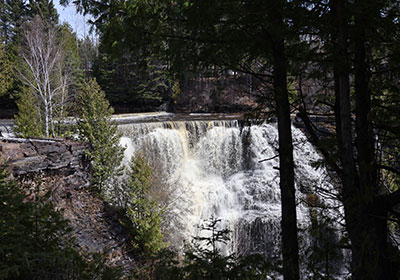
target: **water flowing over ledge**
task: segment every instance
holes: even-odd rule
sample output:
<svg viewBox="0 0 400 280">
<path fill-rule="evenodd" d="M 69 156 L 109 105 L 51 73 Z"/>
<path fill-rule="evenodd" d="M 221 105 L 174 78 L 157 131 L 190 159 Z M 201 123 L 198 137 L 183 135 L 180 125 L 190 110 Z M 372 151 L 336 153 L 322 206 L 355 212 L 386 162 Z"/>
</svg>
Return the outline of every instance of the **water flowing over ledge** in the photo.
<svg viewBox="0 0 400 280">
<path fill-rule="evenodd" d="M 184 121 L 196 121 L 219 120 L 240 120 L 244 119 L 244 114 L 238 113 L 231 113 L 227 114 L 223 113 L 189 113 L 191 114 L 183 113 L 173 113 L 161 111 L 161 112 L 135 113 L 131 114 L 127 114 L 113 115 L 112 119 L 120 124 L 143 123 L 153 122 Z"/>
<path fill-rule="evenodd" d="M 118 125 L 122 134 L 121 145 L 126 147 L 125 154 L 125 164 L 138 152 L 142 153 L 152 165 L 162 172 L 172 189 L 166 191 L 171 198 L 168 208 L 170 214 L 167 227 L 168 237 L 173 245 L 178 248 L 193 237 L 200 234 L 197 226 L 212 216 L 222 220 L 222 226 L 231 230 L 231 242 L 220 249 L 226 254 L 234 252 L 240 254 L 261 253 L 271 258 L 280 258 L 280 221 L 281 213 L 279 179 L 278 135 L 276 125 L 267 123 L 244 126 L 239 120 L 225 119 L 185 120 L 131 123 Z M 312 165 L 322 159 L 299 128 L 292 127 L 294 143 L 294 157 L 296 169 L 297 210 L 298 224 L 301 231 L 310 226 L 312 210 L 305 202 L 314 195 L 326 205 L 332 207 L 324 214 L 333 217 L 339 217 L 341 211 L 338 201 L 332 199 L 335 191 L 327 172 L 324 168 L 316 168 Z M 307 234 L 300 234 L 304 246 L 311 242 Z"/>
</svg>

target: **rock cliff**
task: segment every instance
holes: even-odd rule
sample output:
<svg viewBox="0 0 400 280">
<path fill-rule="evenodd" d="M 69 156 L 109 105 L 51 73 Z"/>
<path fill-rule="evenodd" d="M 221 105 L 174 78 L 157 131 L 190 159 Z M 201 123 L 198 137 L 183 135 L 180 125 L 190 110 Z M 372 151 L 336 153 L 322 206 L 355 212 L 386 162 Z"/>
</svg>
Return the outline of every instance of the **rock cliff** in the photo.
<svg viewBox="0 0 400 280">
<path fill-rule="evenodd" d="M 66 184 L 75 187 L 84 187 L 90 185 L 90 179 L 89 164 L 86 162 L 85 151 L 88 145 L 70 140 L 64 140 L 58 139 L 54 140 L 42 139 L 31 139 L 9 138 L 7 139 L 0 139 L 0 155 L 8 166 L 11 173 L 15 176 L 43 173 L 57 173 L 65 175 L 64 179 Z"/>
</svg>

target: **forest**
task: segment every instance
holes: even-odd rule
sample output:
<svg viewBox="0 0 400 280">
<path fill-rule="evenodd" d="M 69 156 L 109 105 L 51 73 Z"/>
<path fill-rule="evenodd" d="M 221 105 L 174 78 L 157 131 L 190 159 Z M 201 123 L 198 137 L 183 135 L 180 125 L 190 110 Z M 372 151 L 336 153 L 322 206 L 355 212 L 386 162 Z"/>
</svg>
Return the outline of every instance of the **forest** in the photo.
<svg viewBox="0 0 400 280">
<path fill-rule="evenodd" d="M 126 244 L 135 261 L 126 269 L 110 263 L 105 255 L 77 249 L 68 221 L 54 204 L 51 193 L 41 190 L 39 178 L 12 178 L 5 163 L 0 172 L 0 279 L 338 279 L 371 280 L 400 278 L 400 106 L 400 2 L 396 0 L 276 0 L 272 1 L 146 0 L 60 0 L 63 6 L 73 5 L 79 13 L 90 16 L 92 33 L 79 37 L 68 23 L 61 23 L 52 0 L 3 0 L 0 4 L 0 118 L 13 118 L 15 134 L 20 138 L 71 139 L 88 144 L 86 155 L 93 178 L 88 191 L 114 210 L 127 235 Z M 279 159 L 277 169 L 280 194 L 280 253 L 277 259 L 266 258 L 263 254 L 222 254 L 218 243 L 227 244 L 230 230 L 218 227 L 222 217 L 212 217 L 199 228 L 212 235 L 193 237 L 193 245 L 184 248 L 184 253 L 171 250 L 165 227 L 171 214 L 165 206 L 172 203 L 167 197 L 172 186 L 144 153 L 137 153 L 124 168 L 124 149 L 121 145 L 121 130 L 112 119 L 113 113 L 149 112 L 149 111 L 226 113 L 241 112 L 249 122 L 260 120 L 277 123 L 277 154 L 264 160 Z M 316 218 L 306 230 L 299 223 L 298 165 L 294 154 L 297 145 L 292 126 L 295 119 L 323 159 L 313 162 L 313 168 L 325 168 L 334 186 L 335 199 L 340 205 L 341 217 L 335 217 L 343 228 L 340 240 L 330 243 L 323 238 L 326 227 Z M 323 264 L 322 258 L 333 258 L 331 247 L 349 257 L 348 274 L 340 277 L 333 273 L 336 262 Z M 307 195 L 311 218 L 327 206 L 311 193 Z M 302 240 L 305 230 L 314 234 L 315 244 L 311 253 L 304 253 Z"/>
</svg>

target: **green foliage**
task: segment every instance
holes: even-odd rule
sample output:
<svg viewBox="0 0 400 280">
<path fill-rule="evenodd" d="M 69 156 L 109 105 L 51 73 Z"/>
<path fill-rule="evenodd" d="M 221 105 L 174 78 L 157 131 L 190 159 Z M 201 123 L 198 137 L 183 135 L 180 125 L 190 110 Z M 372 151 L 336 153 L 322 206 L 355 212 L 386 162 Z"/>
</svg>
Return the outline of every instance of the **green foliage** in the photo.
<svg viewBox="0 0 400 280">
<path fill-rule="evenodd" d="M 175 253 L 167 250 L 161 251 L 150 266 L 144 268 L 132 277 L 135 279 L 158 279 L 162 280 L 173 279 L 181 280 L 185 279 L 196 280 L 235 280 L 233 279 L 241 280 L 266 279 L 268 275 L 273 280 L 272 266 L 261 255 L 237 256 L 233 255 L 223 256 L 218 248 L 218 244 L 225 243 L 229 240 L 228 236 L 229 232 L 227 229 L 218 230 L 218 223 L 221 221 L 212 217 L 208 222 L 200 227 L 205 235 L 201 237 L 194 237 L 194 247 L 187 247 L 183 260 L 179 261 Z"/>
<path fill-rule="evenodd" d="M 78 45 L 80 40 L 77 37 L 72 28 L 68 23 L 65 22 L 58 26 L 58 34 L 60 43 L 64 53 L 64 63 L 67 67 L 67 71 L 70 71 L 71 73 L 69 92 L 71 96 L 75 95 L 80 90 L 84 83 L 84 75 L 81 64 L 81 59 L 80 50 Z"/>
<path fill-rule="evenodd" d="M 183 269 L 185 273 L 185 279 L 261 279 L 266 278 L 271 268 L 262 256 L 258 255 L 242 256 L 237 257 L 234 254 L 226 256 L 222 255 L 218 247 L 219 244 L 226 244 L 229 240 L 229 236 L 230 231 L 226 229 L 218 229 L 218 223 L 222 220 L 212 218 L 204 224 L 200 226 L 201 231 L 206 234 L 194 238 L 194 249 L 190 248 L 186 251 Z"/>
<path fill-rule="evenodd" d="M 9 0 L 5 1 L 0 1 L 0 36 L 7 44 L 11 42 L 14 46 L 18 43 L 20 30 L 21 25 L 27 20 L 27 6 L 25 0 Z"/>
<path fill-rule="evenodd" d="M 337 278 L 337 268 L 343 266 L 345 262 L 344 257 L 345 257 L 341 249 L 343 247 L 348 246 L 348 241 L 344 238 L 340 239 L 338 230 L 334 227 L 334 222 L 330 216 L 328 208 L 320 203 L 316 195 L 310 195 L 308 198 L 308 202 L 312 208 L 310 211 L 311 223 L 310 227 L 305 230 L 309 244 L 306 248 L 303 262 L 307 267 L 307 269 L 310 273 L 309 279 L 318 280 L 329 280 Z"/>
<path fill-rule="evenodd" d="M 77 131 L 79 140 L 89 143 L 90 147 L 87 153 L 91 161 L 94 179 L 93 181 L 96 192 L 103 193 L 106 191 L 105 187 L 109 185 L 115 177 L 119 175 L 122 170 L 120 166 L 123 155 L 123 150 L 119 145 L 120 134 L 117 131 L 117 124 L 110 119 L 113 111 L 105 97 L 104 93 L 94 79 L 89 79 L 84 85 L 81 91 L 76 97 L 77 113 Z"/>
<path fill-rule="evenodd" d="M 132 244 L 133 248 L 138 249 L 142 255 L 148 256 L 158 252 L 166 247 L 167 244 L 163 242 L 162 223 L 162 217 L 163 211 L 158 202 L 151 196 L 151 189 L 155 187 L 153 179 L 153 170 L 146 161 L 144 157 L 139 154 L 132 159 L 128 173 L 127 187 L 128 193 L 128 199 L 125 210 L 128 220 L 123 223 L 128 229 L 131 234 L 133 239 Z"/>
<path fill-rule="evenodd" d="M 180 86 L 179 80 L 177 80 L 173 83 L 172 88 L 172 93 L 171 98 L 172 96 L 173 101 L 175 104 L 179 101 L 182 96 L 182 92 Z"/>
<path fill-rule="evenodd" d="M 0 36 L 1 40 L 0 47 L 0 95 L 8 95 L 12 97 L 16 96 L 22 90 L 22 86 L 16 77 L 16 72 L 14 67 L 18 62 L 18 45 L 20 40 L 21 26 L 27 19 L 27 8 L 25 0 L 15 0 L 1 1 L 0 6 Z"/>
<path fill-rule="evenodd" d="M 13 71 L 13 64 L 11 60 L 9 55 L 7 53 L 6 44 L 3 43 L 3 40 L 0 36 L 0 96 L 5 95 L 11 87 L 13 84 Z"/>
<path fill-rule="evenodd" d="M 57 11 L 52 0 L 30 0 L 29 3 L 29 14 L 31 18 L 33 18 L 37 15 L 39 15 L 41 19 L 51 26 L 58 24 L 58 18 L 59 16 Z"/>
<path fill-rule="evenodd" d="M 119 53 L 115 54 L 108 48 L 101 44 L 99 48 L 99 55 L 95 61 L 94 68 L 92 73 L 96 78 L 101 86 L 105 91 L 108 99 L 113 103 L 117 103 L 134 102 L 138 104 L 145 104 L 159 103 L 163 95 L 167 94 L 169 87 L 169 79 L 166 67 L 150 55 L 146 57 L 139 52 L 125 51 L 121 54 Z"/>
<path fill-rule="evenodd" d="M 26 193 L 17 186 L 15 182 L 7 180 L 7 174 L 2 166 L 0 177 L 0 211 L 1 215 L 0 222 L 0 257 L 0 279 L 30 279 L 39 277 L 45 279 L 48 273 L 58 273 L 64 269 L 72 253 L 65 245 L 71 242 L 68 236 L 70 230 L 67 226 L 67 223 L 61 217 L 60 213 L 53 211 L 53 205 L 48 201 L 46 196 L 39 196 L 39 192 L 37 188 L 33 190 L 25 190 Z"/>
<path fill-rule="evenodd" d="M 73 41 L 75 36 L 67 26 L 50 26 L 43 20 L 39 16 L 35 16 L 31 21 L 24 26 L 22 41 L 20 45 L 20 62 L 18 65 L 18 76 L 21 82 L 31 90 L 32 94 L 36 95 L 39 105 L 37 107 L 41 116 L 40 120 L 44 123 L 46 137 L 56 137 L 59 132 L 57 126 L 66 116 L 69 103 L 71 99 L 69 95 L 69 88 L 75 77 L 76 72 L 79 67 L 79 57 L 74 59 L 73 52 Z M 77 51 L 75 46 L 75 53 L 77 56 Z"/>
<path fill-rule="evenodd" d="M 90 73 L 91 75 L 93 65 L 96 58 L 97 57 L 98 47 L 94 38 L 90 38 L 87 34 L 84 38 L 78 40 L 78 49 L 79 55 L 81 62 L 81 67 L 88 77 Z"/>
<path fill-rule="evenodd" d="M 103 255 L 86 255 L 91 261 L 86 261 L 74 247 L 74 240 L 67 220 L 63 219 L 61 212 L 55 210 L 53 203 L 49 199 L 50 194 L 40 189 L 40 184 L 35 182 L 32 186 L 18 184 L 9 178 L 4 166 L 0 166 L 0 279 L 76 279 L 115 279 L 120 275 L 118 271 L 105 265 Z"/>
<path fill-rule="evenodd" d="M 14 130 L 19 136 L 26 137 L 43 137 L 45 134 L 43 124 L 40 119 L 40 109 L 38 108 L 40 105 L 36 96 L 27 88 L 22 88 L 23 91 L 17 103 L 18 109 L 18 114 L 14 117 L 16 126 Z"/>
</svg>

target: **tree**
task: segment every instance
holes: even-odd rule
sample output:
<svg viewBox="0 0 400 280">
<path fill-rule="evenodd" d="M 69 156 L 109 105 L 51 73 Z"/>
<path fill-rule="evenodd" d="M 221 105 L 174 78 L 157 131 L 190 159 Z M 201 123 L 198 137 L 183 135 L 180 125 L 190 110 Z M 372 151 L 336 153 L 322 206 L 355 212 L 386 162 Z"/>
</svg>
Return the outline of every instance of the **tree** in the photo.
<svg viewBox="0 0 400 280">
<path fill-rule="evenodd" d="M 111 47 L 133 49 L 146 45 L 151 46 L 154 54 L 159 54 L 176 70 L 190 71 L 213 64 L 233 70 L 251 74 L 275 100 L 275 106 L 281 126 L 280 134 L 281 171 L 282 194 L 288 196 L 288 211 L 293 214 L 294 204 L 291 164 L 283 165 L 284 161 L 290 161 L 290 143 L 281 143 L 285 139 L 289 140 L 287 93 L 287 75 L 297 75 L 299 92 L 303 91 L 304 75 L 308 83 L 317 82 L 323 85 L 320 89 L 326 96 L 325 104 L 332 109 L 325 113 L 334 115 L 335 124 L 334 143 L 324 147 L 319 131 L 315 129 L 305 110 L 308 105 L 304 101 L 300 110 L 308 131 L 326 158 L 326 163 L 340 178 L 340 198 L 344 203 L 346 226 L 351 241 L 352 259 L 352 272 L 354 279 L 381 279 L 396 278 L 396 255 L 399 251 L 393 248 L 389 237 L 388 220 L 393 218 L 398 227 L 399 214 L 395 206 L 400 202 L 399 179 L 398 112 L 399 98 L 398 80 L 399 46 L 399 2 L 390 0 L 368 1 L 331 0 L 327 1 L 276 1 L 268 5 L 261 1 L 225 1 L 221 2 L 199 1 L 138 1 L 101 3 L 88 0 L 77 0 L 75 4 L 86 12 L 92 13 L 96 18 L 95 22 Z M 313 108 L 318 115 L 323 108 Z"/>
<path fill-rule="evenodd" d="M 398 157 L 396 145 L 392 140 L 394 128 L 398 126 L 397 119 L 386 118 L 383 127 L 381 117 L 393 110 L 392 104 L 399 104 L 392 94 L 399 91 L 393 83 L 393 77 L 399 76 L 396 67 L 388 67 L 388 61 L 397 60 L 395 39 L 400 30 L 395 23 L 398 17 L 398 5 L 391 1 L 353 1 L 336 0 L 330 2 L 330 8 L 325 13 L 329 18 L 329 28 L 320 28 L 320 33 L 326 41 L 322 48 L 328 55 L 334 78 L 336 147 L 327 148 L 320 145 L 331 167 L 341 178 L 341 197 L 345 211 L 346 228 L 351 242 L 352 260 L 352 279 L 397 279 L 399 274 L 399 250 L 394 249 L 388 226 L 390 212 L 397 212 L 392 208 L 400 202 L 398 187 L 388 188 L 385 176 L 389 171 L 394 176 L 399 173 L 397 168 L 389 168 L 381 162 L 396 158 L 392 163 L 397 162 Z M 309 120 L 303 116 L 305 122 L 318 144 L 317 135 Z M 381 96 L 387 96 L 389 91 L 391 98 L 387 99 Z M 378 27 L 380 36 L 375 33 Z"/>
<path fill-rule="evenodd" d="M 153 171 L 146 161 L 144 157 L 140 155 L 136 155 L 131 161 L 130 168 L 127 173 L 128 179 L 124 188 L 128 191 L 128 197 L 125 209 L 126 215 L 128 219 L 124 224 L 132 235 L 133 240 L 132 243 L 133 248 L 138 249 L 144 256 L 150 256 L 165 248 L 167 244 L 163 240 L 164 237 L 162 231 L 162 220 L 163 210 L 159 203 L 152 195 L 151 191 L 155 188 L 154 184 Z"/>
<path fill-rule="evenodd" d="M 43 136 L 43 124 L 40 119 L 40 113 L 38 108 L 40 108 L 37 97 L 33 94 L 29 88 L 22 88 L 23 91 L 17 103 L 18 109 L 18 113 L 15 117 L 15 122 L 16 126 L 14 130 L 17 134 L 25 138 L 30 137 L 39 137 Z"/>
<path fill-rule="evenodd" d="M 28 9 L 25 0 L 5 0 L 0 3 L 0 36 L 4 41 L 4 42 L 8 43 L 12 42 L 14 44 L 18 44 L 20 32 L 22 26 L 25 20 L 27 20 L 27 13 Z"/>
<path fill-rule="evenodd" d="M 24 188 L 15 181 L 11 180 L 3 164 L 0 168 L 0 199 L 2 202 L 0 206 L 0 279 L 31 279 L 35 278 L 50 279 L 50 275 L 58 275 L 62 274 L 67 275 L 73 271 L 69 266 L 80 256 L 72 248 L 73 241 L 70 234 L 71 229 L 68 226 L 67 221 L 63 219 L 61 213 L 54 210 L 54 206 L 48 199 L 47 195 L 39 195 L 39 185 L 28 188 Z"/>
<path fill-rule="evenodd" d="M 58 115 L 59 119 L 63 119 L 69 114 L 74 114 L 73 106 L 73 102 L 74 98 L 83 87 L 85 82 L 85 75 L 81 63 L 81 59 L 79 47 L 79 40 L 68 23 L 64 23 L 59 25 L 57 29 L 57 37 L 60 42 L 60 45 L 64 53 L 64 64 L 68 66 L 69 73 L 69 77 L 65 77 L 64 79 L 68 79 L 68 81 L 63 83 L 63 88 L 61 98 L 57 101 L 60 108 Z"/>
<path fill-rule="evenodd" d="M 104 195 L 106 194 L 107 188 L 112 181 L 122 172 L 120 164 L 123 157 L 123 149 L 119 145 L 120 136 L 117 131 L 117 124 L 110 119 L 113 111 L 105 97 L 105 94 L 94 79 L 86 81 L 81 91 L 76 97 L 77 115 L 76 119 L 78 138 L 82 141 L 89 143 L 90 148 L 87 152 L 92 166 L 94 179 L 93 183 L 96 191 Z"/>
<path fill-rule="evenodd" d="M 3 41 L 1 37 L 0 38 L 0 96 L 7 94 L 9 90 L 13 84 L 13 77 L 14 71 L 12 62 L 9 55 L 7 53 L 7 45 L 3 43 Z"/>
<path fill-rule="evenodd" d="M 382 187 L 379 186 L 379 180 L 375 147 L 375 136 L 373 132 L 373 124 L 371 116 L 371 90 L 370 86 L 371 78 L 367 44 L 374 42 L 374 38 L 368 33 L 377 28 L 370 23 L 377 21 L 381 16 L 381 11 L 385 10 L 385 6 L 389 1 L 378 3 L 374 1 L 354 1 L 354 31 L 349 35 L 354 47 L 354 64 L 355 70 L 354 74 L 355 108 L 355 128 L 353 129 L 350 116 L 350 97 L 348 85 L 339 92 L 346 94 L 340 100 L 346 98 L 347 107 L 340 106 L 340 111 L 347 111 L 347 117 L 338 119 L 343 124 L 340 138 L 343 149 L 341 154 L 343 165 L 343 201 L 346 213 L 346 224 L 352 244 L 352 264 L 353 279 L 377 279 L 392 278 L 399 275 L 393 268 L 391 255 L 389 251 L 387 221 L 388 210 L 395 204 L 387 204 L 386 197 L 381 195 Z M 357 135 L 353 145 L 352 134 Z M 346 29 L 347 25 L 344 21 L 341 26 Z M 346 46 L 343 46 L 343 51 L 347 51 Z M 345 79 L 350 80 L 347 73 Z M 349 65 L 344 71 L 349 71 Z M 399 203 L 399 199 L 392 202 Z M 346 7 L 343 2 L 343 11 Z M 369 244 L 364 244 L 367 239 Z"/>
<path fill-rule="evenodd" d="M 37 105 L 41 120 L 44 124 L 44 134 L 47 138 L 51 135 L 55 138 L 55 122 L 58 115 L 64 115 L 61 111 L 65 111 L 66 96 L 68 92 L 68 87 L 71 81 L 71 66 L 65 63 L 65 53 L 60 43 L 57 39 L 57 31 L 55 27 L 50 27 L 46 28 L 40 17 L 36 16 L 25 28 L 23 34 L 23 44 L 21 49 L 22 66 L 19 72 L 21 81 L 28 87 L 38 100 Z"/>
<path fill-rule="evenodd" d="M 101 43 L 99 49 L 99 54 L 94 62 L 92 74 L 95 76 L 99 83 L 105 91 L 108 98 L 112 104 L 133 104 L 137 108 L 152 104 L 159 105 L 162 97 L 168 94 L 169 86 L 169 79 L 166 67 L 159 63 L 154 59 L 147 57 L 142 58 L 135 53 L 128 51 L 118 55 L 110 53 Z"/>
<path fill-rule="evenodd" d="M 45 24 L 46 26 L 53 27 L 58 24 L 58 18 L 59 16 L 57 11 L 54 5 L 53 0 L 29 0 L 29 14 L 32 19 L 33 19 L 37 16 L 39 16 Z"/>
<path fill-rule="evenodd" d="M 81 67 L 86 76 L 91 76 L 93 66 L 96 59 L 98 55 L 98 44 L 96 40 L 92 37 L 89 37 L 87 34 L 85 37 L 78 40 L 78 46 L 79 56 L 81 60 Z"/>
<path fill-rule="evenodd" d="M 27 19 L 27 7 L 24 0 L 6 0 L 0 2 L 0 36 L 1 40 L 0 53 L 0 96 L 3 95 L 10 97 L 16 96 L 21 90 L 22 86 L 16 76 L 16 72 L 14 68 L 18 60 L 18 46 L 21 36 L 21 28 L 23 24 Z"/>
</svg>

